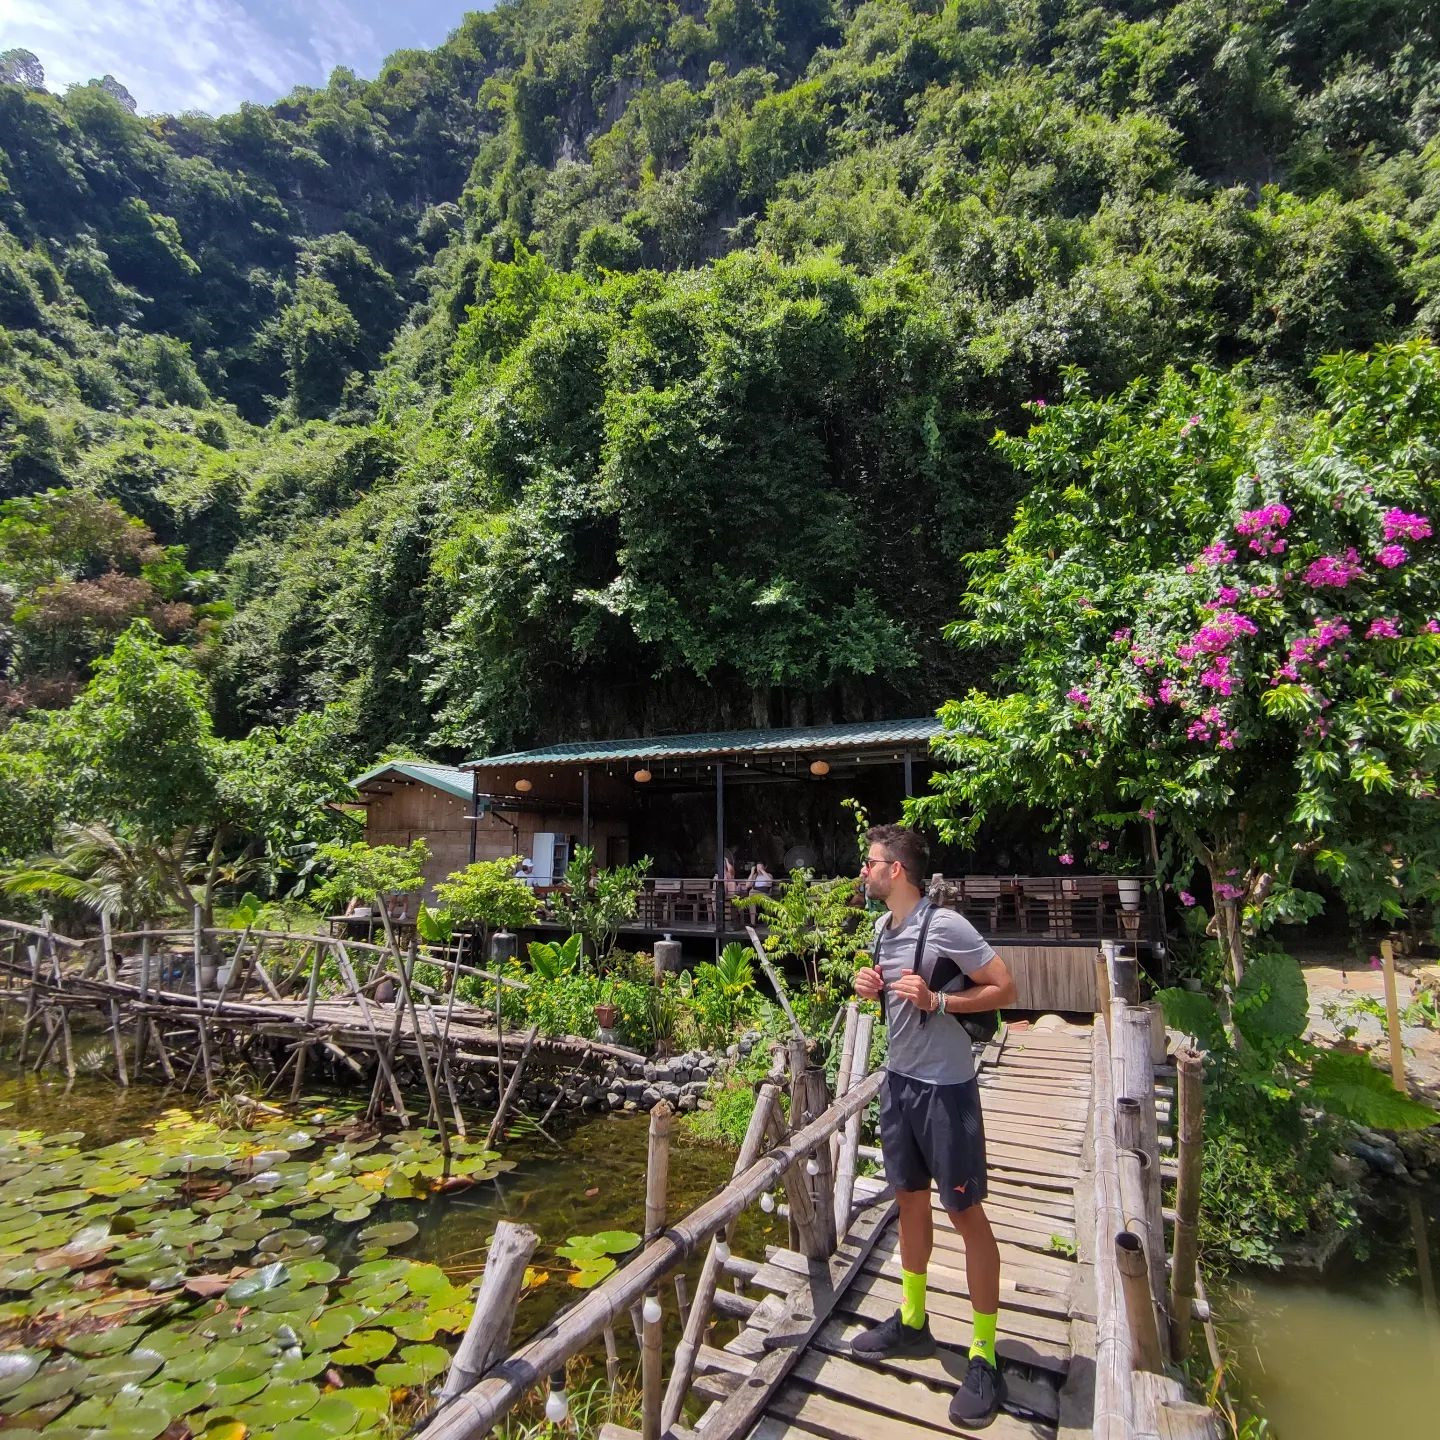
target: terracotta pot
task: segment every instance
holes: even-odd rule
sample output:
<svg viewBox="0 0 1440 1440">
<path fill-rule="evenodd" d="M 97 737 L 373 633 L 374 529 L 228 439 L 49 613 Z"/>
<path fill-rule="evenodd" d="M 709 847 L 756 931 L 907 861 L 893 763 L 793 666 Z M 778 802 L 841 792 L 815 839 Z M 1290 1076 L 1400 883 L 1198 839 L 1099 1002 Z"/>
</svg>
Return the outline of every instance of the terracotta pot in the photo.
<svg viewBox="0 0 1440 1440">
<path fill-rule="evenodd" d="M 594 1006 L 594 1013 L 598 1026 L 603 1029 L 613 1029 L 618 1019 L 618 1007 L 612 1003 L 601 1003 Z"/>
</svg>

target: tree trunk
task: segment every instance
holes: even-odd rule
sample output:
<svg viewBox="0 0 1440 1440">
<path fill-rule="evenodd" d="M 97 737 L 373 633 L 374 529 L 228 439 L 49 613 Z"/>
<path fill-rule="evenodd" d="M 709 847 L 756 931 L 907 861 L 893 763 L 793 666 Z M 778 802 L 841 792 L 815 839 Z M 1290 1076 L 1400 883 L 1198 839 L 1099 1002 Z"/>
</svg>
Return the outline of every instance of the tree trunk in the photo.
<svg viewBox="0 0 1440 1440">
<path fill-rule="evenodd" d="M 1209 871 L 1215 899 L 1217 930 L 1223 958 L 1236 986 L 1243 980 L 1245 969 L 1245 960 L 1239 903 L 1233 899 L 1221 899 L 1219 887 L 1229 884 L 1228 878 L 1213 866 Z"/>
</svg>

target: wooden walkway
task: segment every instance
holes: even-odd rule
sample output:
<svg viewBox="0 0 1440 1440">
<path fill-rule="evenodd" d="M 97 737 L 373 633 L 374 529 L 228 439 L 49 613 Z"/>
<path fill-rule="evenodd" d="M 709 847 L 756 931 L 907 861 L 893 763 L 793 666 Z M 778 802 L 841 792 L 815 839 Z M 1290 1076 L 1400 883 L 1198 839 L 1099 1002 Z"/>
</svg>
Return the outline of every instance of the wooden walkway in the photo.
<svg viewBox="0 0 1440 1440">
<path fill-rule="evenodd" d="M 1072 1315 L 1081 1269 L 1073 1255 L 1077 1240 L 1076 1187 L 1080 1176 L 1091 1087 L 1091 1047 L 1088 1034 L 1010 1032 L 997 1065 L 980 1072 L 991 1174 L 986 1205 L 1003 1259 L 998 1347 L 1010 1394 L 1006 1410 L 983 1434 L 1001 1440 L 1035 1440 L 1056 1435 L 1062 1408 L 1062 1391 L 1072 1360 Z M 898 1232 L 887 1205 L 872 1237 L 861 1220 L 836 1256 L 852 1265 L 867 1247 L 868 1254 L 750 1433 L 754 1440 L 926 1440 L 962 1434 L 948 1419 L 949 1398 L 964 1378 L 972 1323 L 962 1244 L 937 1205 L 927 1304 L 939 1353 L 925 1360 L 895 1359 L 878 1366 L 859 1365 L 848 1357 L 848 1344 L 865 1326 L 889 1316 L 900 1304 Z M 791 1250 L 772 1250 L 750 1282 L 768 1292 L 738 1336 L 721 1349 L 702 1349 L 694 1393 L 721 1403 L 779 1342 L 789 1303 L 808 1286 L 811 1262 Z M 882 1180 L 859 1181 L 856 1200 L 877 1201 L 886 1193 Z M 703 1440 L 708 1424 L 702 1418 L 696 1433 Z"/>
</svg>

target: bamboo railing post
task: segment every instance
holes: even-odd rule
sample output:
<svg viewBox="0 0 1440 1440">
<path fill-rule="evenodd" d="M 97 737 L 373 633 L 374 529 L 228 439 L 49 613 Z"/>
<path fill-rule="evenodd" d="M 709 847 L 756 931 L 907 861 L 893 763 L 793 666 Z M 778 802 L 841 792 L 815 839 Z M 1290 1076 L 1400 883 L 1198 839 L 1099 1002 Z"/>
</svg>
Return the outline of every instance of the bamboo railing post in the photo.
<svg viewBox="0 0 1440 1440">
<path fill-rule="evenodd" d="M 30 960 L 30 979 L 18 1053 L 18 1063 L 22 1069 L 25 1065 L 30 1032 L 34 1023 L 38 1004 L 39 968 L 39 951 L 38 942 L 26 945 Z"/>
<path fill-rule="evenodd" d="M 859 1017 L 859 1006 L 853 1001 L 845 1005 L 843 1034 L 836 1080 L 836 1099 L 842 1098 L 849 1087 L 855 1040 Z M 831 1149 L 832 1168 L 838 1169 L 840 1148 L 842 1137 L 838 1134 L 832 1138 Z"/>
<path fill-rule="evenodd" d="M 1094 1264 L 1096 1315 L 1093 1433 L 1100 1440 L 1131 1440 L 1133 1432 L 1132 1342 L 1129 1324 L 1125 1320 L 1114 1237 L 1123 1229 L 1123 1212 L 1120 1198 L 1112 1066 L 1106 1028 L 1097 1024 L 1092 1030 L 1092 1123 L 1094 1182 Z"/>
<path fill-rule="evenodd" d="M 1139 1104 L 1140 1144 L 1136 1147 L 1146 1156 L 1149 1168 L 1145 1175 L 1145 1210 L 1148 1234 L 1153 1237 L 1163 1237 L 1158 1126 L 1154 1097 L 1155 1079 L 1151 1056 L 1151 1025 L 1147 1007 L 1132 1005 L 1117 1000 L 1113 1005 L 1115 1054 L 1114 1069 L 1115 1095 L 1132 1097 Z M 1162 1242 L 1156 1238 L 1147 1257 L 1150 1266 L 1152 1294 L 1163 1307 L 1168 1301 Z M 1168 1344 L 1168 1324 L 1164 1336 Z"/>
<path fill-rule="evenodd" d="M 464 1117 L 452 1072 L 450 1053 L 433 1008 L 428 999 L 425 1004 L 426 1021 L 437 1048 L 437 1061 L 450 1103 L 457 1136 L 462 1140 L 468 1139 Z"/>
<path fill-rule="evenodd" d="M 116 1066 L 116 1077 L 122 1088 L 128 1088 L 129 1080 L 124 1053 L 119 1004 L 112 994 L 108 1002 L 111 1023 L 109 1027 Z M 114 984 L 119 980 L 111 940 L 110 916 L 102 911 L 100 918 L 101 926 L 101 948 L 105 973 L 107 981 Z"/>
<path fill-rule="evenodd" d="M 312 963 L 307 985 L 306 1007 L 304 1020 L 307 1037 L 313 1021 L 318 989 L 321 960 L 321 949 L 318 943 L 312 947 Z M 311 1046 L 307 1038 L 301 1043 L 296 1059 L 295 1071 L 291 1089 L 291 1103 L 299 1100 L 303 1086 L 304 1074 Z"/>
<path fill-rule="evenodd" d="M 360 987 L 344 942 L 337 939 L 333 943 L 344 980 L 359 1004 L 363 1021 L 375 1047 L 379 1069 L 378 1081 L 382 1076 L 387 1083 L 402 1125 L 408 1128 L 410 1121 L 409 1113 L 404 1101 L 403 1093 L 394 1074 L 393 1057 L 403 1013 L 403 1005 L 397 1002 L 394 1008 L 394 1018 L 388 1050 L 382 1046 L 369 1003 Z M 376 1098 L 372 1093 L 372 1109 Z"/>
<path fill-rule="evenodd" d="M 1188 1353 L 1193 1303 L 1196 1293 L 1197 1238 L 1202 1179 L 1203 1141 L 1203 1059 L 1197 1051 L 1187 1050 L 1177 1054 L 1177 1145 L 1179 1166 L 1176 1195 L 1170 1302 L 1172 1354 L 1181 1361 Z"/>
<path fill-rule="evenodd" d="M 1160 1336 L 1151 1295 L 1144 1241 L 1141 1236 L 1129 1231 L 1120 1231 L 1114 1237 L 1114 1250 L 1134 1352 L 1134 1364 L 1138 1368 L 1157 1373 L 1164 1372 Z"/>
<path fill-rule="evenodd" d="M 538 1235 L 527 1227 L 503 1219 L 497 1223 L 470 1323 L 453 1359 L 437 1403 L 441 1410 L 457 1395 L 473 1386 L 506 1351 L 527 1267 L 538 1242 Z"/>
<path fill-rule="evenodd" d="M 137 1073 L 142 1071 L 147 1061 L 147 1041 L 149 1037 L 149 1024 L 142 1010 L 135 1019 L 134 1055 Z M 150 937 L 146 932 L 141 938 L 140 971 L 140 999 L 142 1007 L 148 1004 L 150 979 Z"/>
<path fill-rule="evenodd" d="M 690 1385 L 696 1355 L 706 1327 L 721 1273 L 722 1258 L 719 1247 L 725 1243 L 725 1231 L 721 1230 L 711 1242 L 697 1283 L 696 1292 L 680 1341 L 675 1350 L 662 1410 L 662 1429 L 669 1430 L 677 1423 Z M 778 1083 L 768 1079 L 757 1093 L 755 1106 L 732 1173 L 732 1180 L 745 1172 L 759 1156 L 779 1095 Z"/>
<path fill-rule="evenodd" d="M 1393 943 L 1387 939 L 1380 944 L 1382 959 L 1391 1074 L 1395 1089 L 1402 1094 L 1408 1094 L 1405 1072 L 1403 1047 L 1398 1008 L 1397 984 Z"/>
<path fill-rule="evenodd" d="M 451 1154 L 450 1139 L 429 1055 L 427 1042 L 421 1026 L 410 981 L 417 941 L 412 937 L 407 957 L 400 962 L 399 969 L 401 989 L 401 1001 L 409 1011 L 417 1052 L 435 1126 L 440 1135 L 442 1152 L 447 1163 Z M 386 923 L 388 933 L 389 921 L 387 916 Z"/>
<path fill-rule="evenodd" d="M 1095 964 L 1095 982 L 1097 998 L 1097 1012 L 1103 1020 L 1107 1032 L 1112 1033 L 1111 994 L 1111 985 L 1107 954 L 1103 950 L 1096 955 Z"/>
<path fill-rule="evenodd" d="M 207 1095 L 213 1093 L 214 1083 L 208 1031 L 203 1003 L 203 991 L 201 979 L 201 969 L 203 946 L 203 928 L 201 907 L 197 904 L 193 908 L 193 984 L 196 1006 L 197 1026 Z"/>
<path fill-rule="evenodd" d="M 857 1169 L 862 1117 L 859 1113 L 851 1117 L 844 1128 L 835 1180 L 834 1217 L 837 1244 L 844 1239 L 849 1230 Z M 862 1079 L 868 1068 L 871 1036 L 875 1017 L 867 1012 L 858 1021 L 851 1060 L 851 1070 L 846 1085 L 846 1092 Z"/>
<path fill-rule="evenodd" d="M 532 1025 L 527 1034 L 519 1061 L 512 1071 L 485 1139 L 484 1147 L 487 1151 L 500 1133 L 513 1098 L 518 1089 L 525 1067 L 538 1034 L 538 1025 Z"/>
<path fill-rule="evenodd" d="M 645 1244 L 651 1244 L 665 1229 L 670 1155 L 670 1139 L 674 1112 L 667 1102 L 661 1101 L 650 1112 L 645 1209 Z M 642 1440 L 660 1440 L 663 1396 L 662 1313 L 657 1288 L 648 1292 L 644 1303 L 642 1343 Z"/>
</svg>

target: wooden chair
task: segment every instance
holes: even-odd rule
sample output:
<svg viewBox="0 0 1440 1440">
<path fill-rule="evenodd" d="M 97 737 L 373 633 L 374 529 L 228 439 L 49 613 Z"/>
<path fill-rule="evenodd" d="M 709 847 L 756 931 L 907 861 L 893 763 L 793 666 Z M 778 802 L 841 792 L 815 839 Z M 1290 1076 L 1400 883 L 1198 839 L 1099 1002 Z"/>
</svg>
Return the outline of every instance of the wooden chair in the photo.
<svg viewBox="0 0 1440 1440">
<path fill-rule="evenodd" d="M 662 929 L 669 925 L 673 925 L 679 918 L 679 908 L 683 882 L 678 879 L 655 879 L 652 883 L 652 888 L 655 910 L 655 924 Z"/>
</svg>

